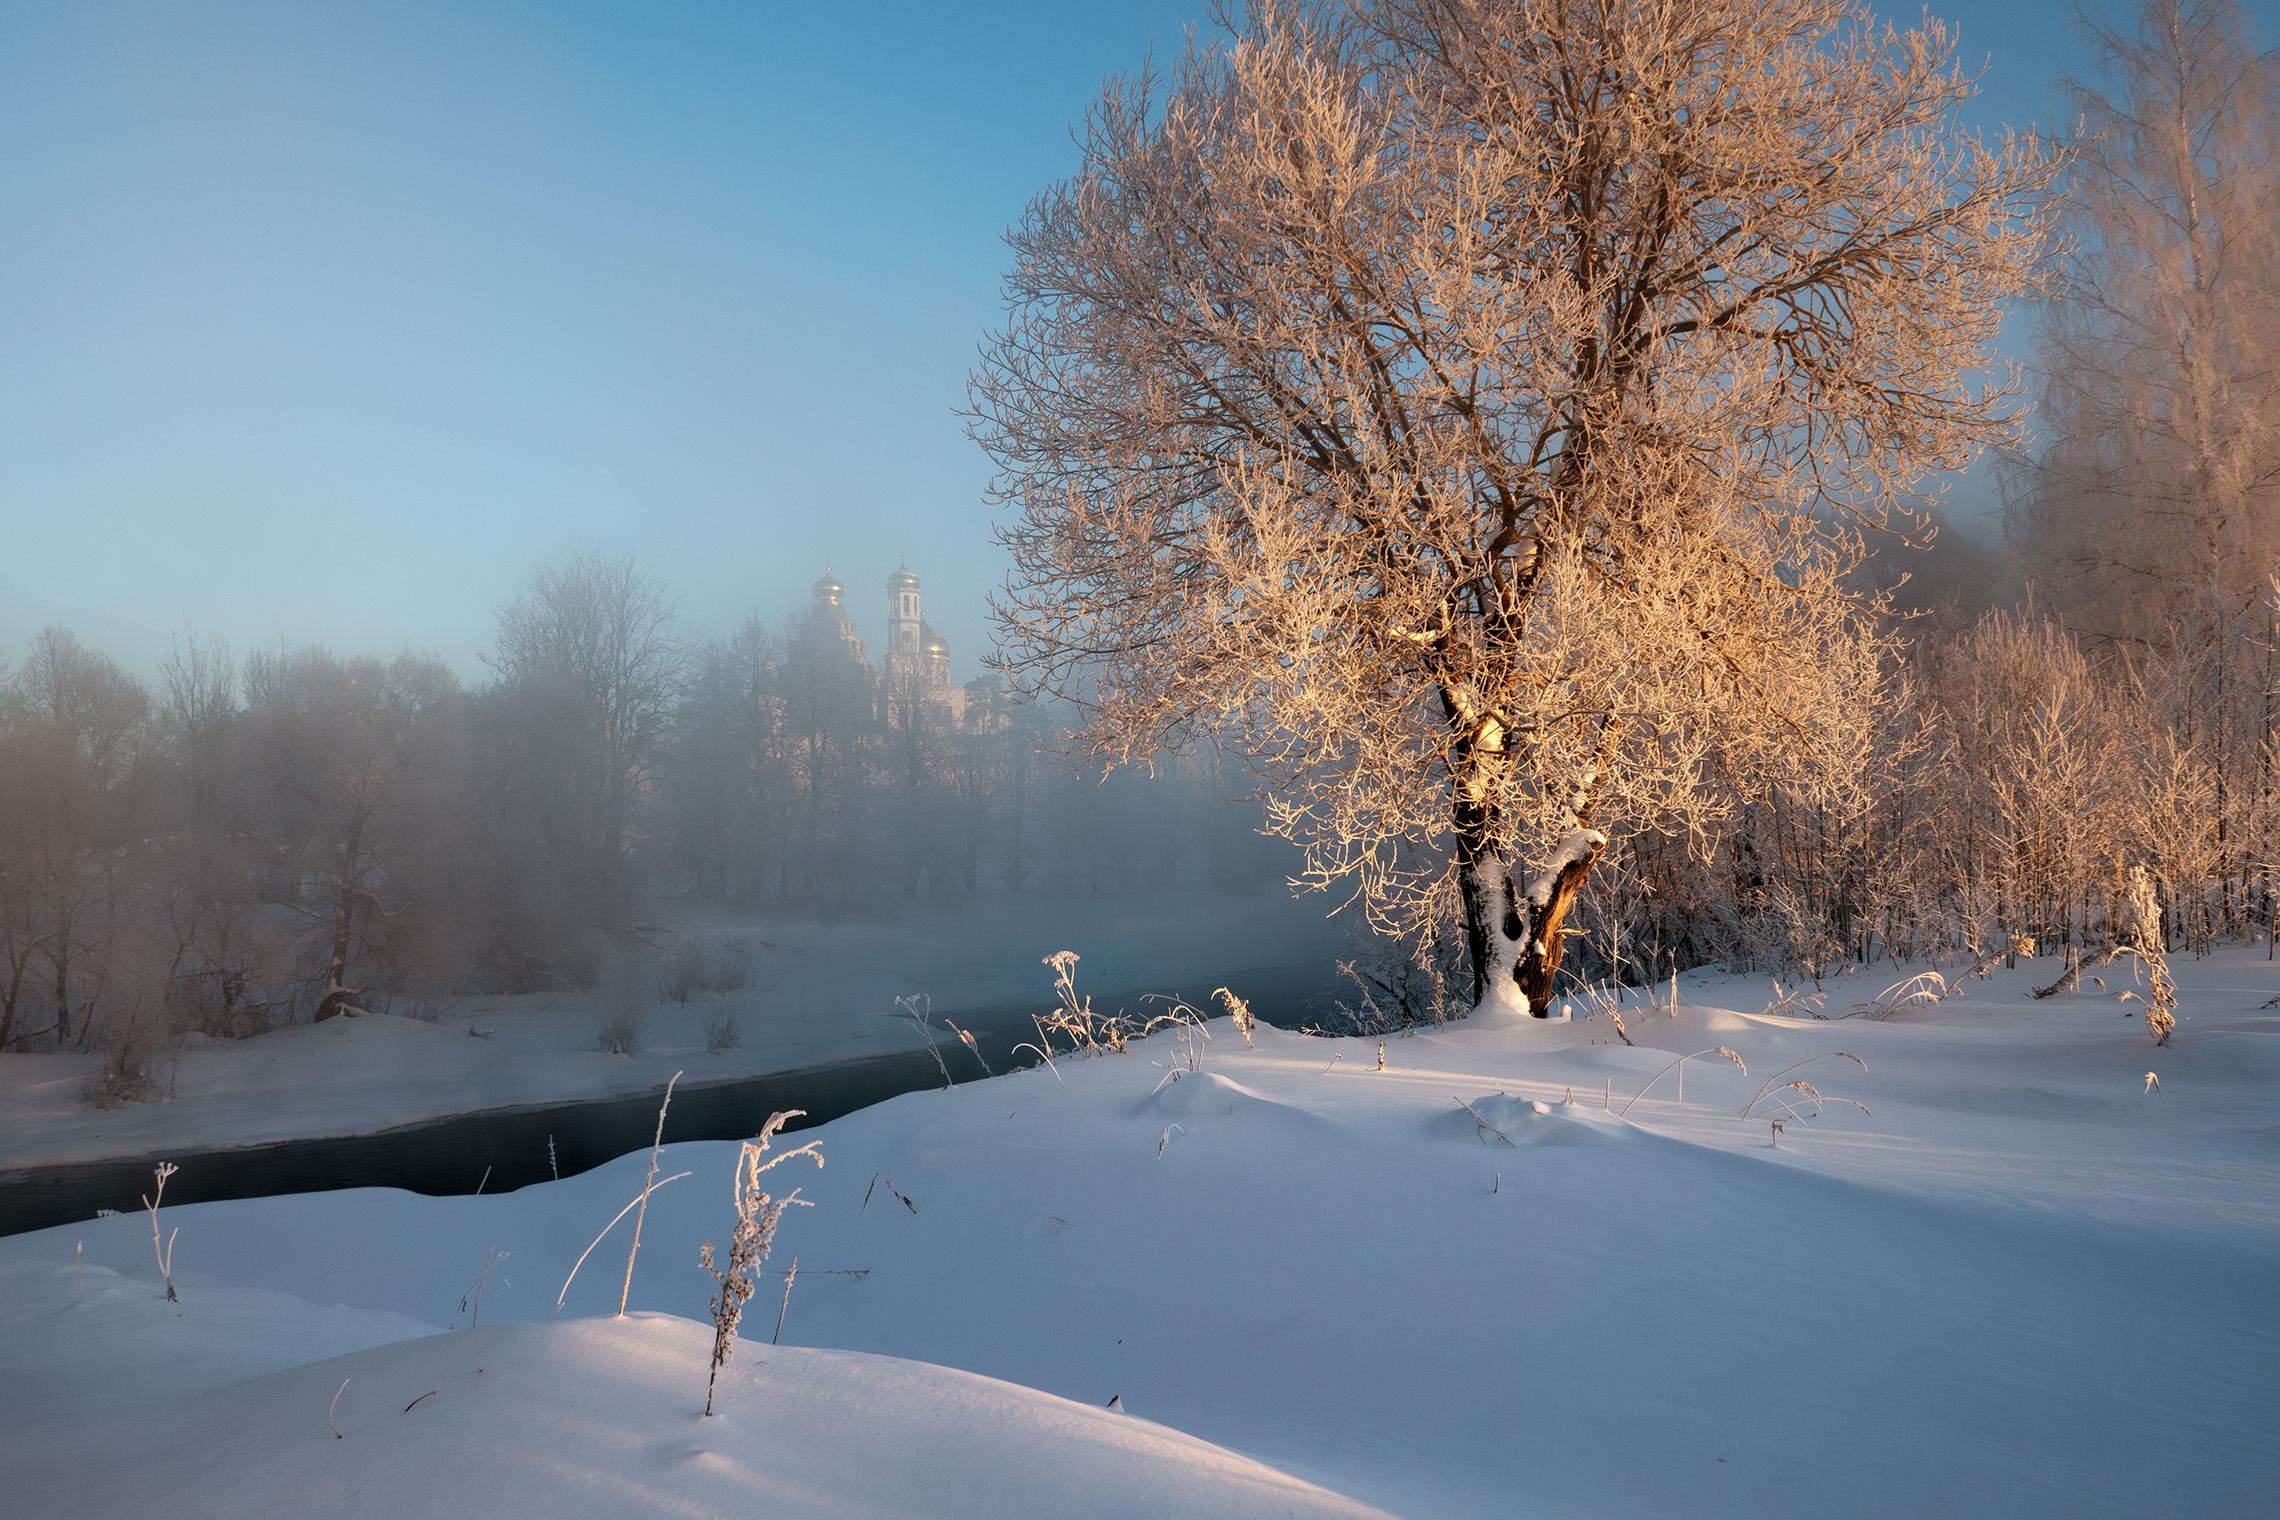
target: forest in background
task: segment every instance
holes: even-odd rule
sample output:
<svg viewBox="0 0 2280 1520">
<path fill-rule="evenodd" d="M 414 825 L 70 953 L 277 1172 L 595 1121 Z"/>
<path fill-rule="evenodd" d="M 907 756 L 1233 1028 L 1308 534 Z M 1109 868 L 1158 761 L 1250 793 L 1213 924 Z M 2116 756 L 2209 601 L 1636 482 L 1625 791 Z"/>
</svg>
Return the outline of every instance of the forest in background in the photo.
<svg viewBox="0 0 2280 1520">
<path fill-rule="evenodd" d="M 470 992 L 505 993 L 586 987 L 655 937 L 658 900 L 687 895 L 798 914 L 981 892 L 1099 893 L 1188 884 L 1278 890 L 1286 867 L 1235 776 L 1202 756 L 1167 757 L 1153 775 L 1082 773 L 1050 753 L 1051 711 L 1011 704 L 985 679 L 953 704 L 861 661 L 812 613 L 771 629 L 755 614 L 727 638 L 676 642 L 667 588 L 627 556 L 582 555 L 543 570 L 501 616 L 487 682 L 470 690 L 433 656 L 341 656 L 315 644 L 257 651 L 245 658 L 185 640 L 149 687 L 60 628 L 41 632 L 0 693 L 0 1049 L 80 1047 L 194 1027 L 218 1038 Z"/>
<path fill-rule="evenodd" d="M 629 556 L 581 555 L 543 569 L 501 615 L 485 682 L 470 688 L 426 655 L 350 656 L 303 644 L 244 656 L 185 641 L 147 684 L 61 628 L 43 631 L 0 676 L 0 1050 L 153 1048 L 190 1027 L 224 1038 L 407 1000 L 590 984 L 651 927 L 659 899 L 690 894 L 800 910 L 980 892 L 1107 892 L 1143 886 L 1277 887 L 1293 870 L 1237 762 L 1197 751 L 1100 778 L 1052 753 L 1060 716 L 978 682 L 960 710 L 856 671 L 801 618 L 746 621 L 727 639 L 677 640 L 671 595 Z M 2118 942 L 2154 914 L 2162 943 L 2197 947 L 2274 925 L 2280 633 L 2280 74 L 2233 6 L 2154 4 L 2130 25 L 2095 33 L 2106 73 L 2066 87 L 2081 122 L 2034 372 L 2035 445 L 2001 463 L 2001 544 L 1952 533 L 1928 552 L 1889 538 L 1854 574 L 1876 614 L 1840 725 L 1843 751 L 1807 785 L 1732 792 L 1717 809 L 1604 818 L 1611 845 L 1572 921 L 1567 979 L 1643 981 L 1712 962 L 1814 979 L 1866 961 L 1988 960 Z M 1373 1004 L 1397 1017 L 1439 1017 L 1461 977 L 1462 941 L 1438 925 L 1356 960 Z"/>
</svg>

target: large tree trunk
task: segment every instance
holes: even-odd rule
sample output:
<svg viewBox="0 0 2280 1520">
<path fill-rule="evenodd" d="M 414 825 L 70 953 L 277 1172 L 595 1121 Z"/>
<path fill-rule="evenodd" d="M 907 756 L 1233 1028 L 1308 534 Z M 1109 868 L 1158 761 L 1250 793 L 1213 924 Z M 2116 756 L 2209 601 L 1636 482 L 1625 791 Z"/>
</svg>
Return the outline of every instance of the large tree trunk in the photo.
<svg viewBox="0 0 2280 1520">
<path fill-rule="evenodd" d="M 1511 869 L 1493 843 L 1459 828 L 1460 888 L 1474 983 L 1474 1012 L 1548 1017 L 1552 985 L 1561 960 L 1565 919 L 1607 843 L 1604 833 L 1581 827 L 1572 830 L 1525 892 L 1518 890 Z"/>
<path fill-rule="evenodd" d="M 1518 1015 L 1532 1011 L 1527 997 L 1520 991 L 1517 976 L 1521 946 L 1525 943 L 1527 927 L 1519 914 L 1520 900 L 1505 862 L 1492 851 L 1460 862 L 1460 887 L 1469 960 L 1473 974 L 1473 1010 L 1474 1014 L 1502 1012 Z M 1468 853 L 1460 839 L 1460 854 Z"/>
<path fill-rule="evenodd" d="M 54 975 L 53 984 L 57 1049 L 61 1050 L 71 1037 L 70 976 L 72 922 L 70 912 L 59 903 L 50 955 Z"/>
<path fill-rule="evenodd" d="M 1607 843 L 1606 835 L 1588 826 L 1599 780 L 1605 773 L 1606 749 L 1619 727 L 1611 717 L 1601 720 L 1601 754 L 1577 778 L 1567 806 L 1568 830 L 1525 891 L 1520 890 L 1503 849 L 1498 784 L 1509 762 L 1501 723 L 1492 719 L 1469 724 L 1468 700 L 1457 688 L 1442 688 L 1442 709 L 1449 722 L 1473 729 L 1459 740 L 1452 820 L 1468 950 L 1474 976 L 1474 1012 L 1548 1017 L 1552 986 L 1562 954 L 1564 920 Z"/>
<path fill-rule="evenodd" d="M 352 944 L 354 899 L 344 891 L 340 898 L 332 925 L 333 938 L 327 965 L 327 987 L 313 1015 L 312 1022 L 321 1022 L 344 1013 L 363 1013 L 357 1002 L 361 989 L 347 988 L 345 981 Z"/>
</svg>

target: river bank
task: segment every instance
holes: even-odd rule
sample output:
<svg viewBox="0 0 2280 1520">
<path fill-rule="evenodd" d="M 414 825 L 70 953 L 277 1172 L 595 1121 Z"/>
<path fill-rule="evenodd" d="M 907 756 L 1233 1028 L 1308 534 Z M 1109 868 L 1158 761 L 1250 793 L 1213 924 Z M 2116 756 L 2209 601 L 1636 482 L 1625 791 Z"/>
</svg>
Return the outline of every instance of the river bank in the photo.
<svg viewBox="0 0 2280 1520">
<path fill-rule="evenodd" d="M 394 1012 L 296 1026 L 237 1041 L 186 1035 L 152 1069 L 158 1100 L 102 1110 L 87 1100 L 101 1052 L 0 1053 L 0 1172 L 371 1133 L 479 1111 L 611 1100 L 660 1091 L 677 1070 L 688 1087 L 891 1056 L 923 1048 L 918 1030 L 897 1012 L 897 997 L 920 997 L 933 1014 L 970 1026 L 995 1011 L 1051 1007 L 1051 974 L 1040 959 L 1063 949 L 1079 953 L 1079 990 L 1133 996 L 1234 980 L 1245 997 L 1274 997 L 1243 968 L 1313 966 L 1316 991 L 1328 990 L 1344 933 L 1321 918 L 1321 902 L 1190 889 L 1113 897 L 1020 896 L 881 906 L 828 918 L 767 917 L 719 903 L 677 903 L 655 937 L 665 945 L 697 932 L 749 947 L 749 981 L 729 997 L 654 1003 L 654 971 L 642 979 L 648 1020 L 634 1055 L 606 1054 L 596 1047 L 599 1022 L 618 993 L 606 989 L 394 1003 Z M 737 1025 L 733 1046 L 708 1038 L 707 1023 L 727 1018 Z"/>
<path fill-rule="evenodd" d="M 366 1130 L 290 1136 L 252 1144 L 197 1145 L 16 1166 L 0 1173 L 0 1236 L 137 1208 L 157 1166 L 171 1163 L 167 1202 L 184 1204 L 361 1187 L 390 1187 L 432 1196 L 506 1191 L 578 1174 L 654 1142 L 663 1085 L 566 1101 L 490 1106 Z M 903 1093 L 937 1088 L 1036 1062 L 1016 1047 L 1040 1039 L 1030 1016 L 1042 1002 L 937 1015 L 926 1023 L 934 1043 L 910 1020 L 896 1021 L 905 1049 L 781 1070 L 728 1074 L 684 1071 L 665 1112 L 663 1133 L 668 1144 L 749 1136 L 775 1111 L 802 1110 L 794 1129 L 816 1125 Z M 1226 982 L 1247 988 L 1256 1013 L 1271 1022 L 1296 1023 L 1325 988 L 1319 964 L 1236 970 Z M 1216 982 L 1152 991 L 1101 994 L 1093 1001 L 1103 1010 L 1142 1007 L 1144 999 L 1169 998 L 1203 1006 Z M 411 1021 L 375 1018 L 332 1021 L 353 1034 Z M 976 1038 L 969 1051 L 949 1024 Z"/>
</svg>

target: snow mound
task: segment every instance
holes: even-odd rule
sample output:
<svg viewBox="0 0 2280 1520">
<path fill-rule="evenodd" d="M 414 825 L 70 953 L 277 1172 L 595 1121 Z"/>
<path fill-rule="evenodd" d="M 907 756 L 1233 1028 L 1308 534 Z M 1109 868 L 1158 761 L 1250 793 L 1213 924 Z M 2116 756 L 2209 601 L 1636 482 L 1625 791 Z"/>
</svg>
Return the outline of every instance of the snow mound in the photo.
<svg viewBox="0 0 2280 1520">
<path fill-rule="evenodd" d="M 2005 1112 L 2031 1117 L 2068 1118 L 2095 1115 L 2113 1106 L 2109 1098 L 2092 1093 L 2060 1090 L 2048 1087 L 2037 1086 L 2024 1088 L 1993 1099 L 1984 1106 L 1987 1110 Z"/>
<path fill-rule="evenodd" d="M 1366 1517 L 1382 1513 L 1170 1428 L 970 1373 L 877 1355 L 743 1343 L 724 1373 L 716 1417 L 702 1417 L 711 1327 L 669 1315 L 504 1325 L 389 1344 L 265 1377 L 198 1398 L 15 1433 L 8 1456 L 10 1515 L 20 1520 L 104 1514 L 400 1520 L 409 1515 L 769 1517 L 925 1516 L 1026 1517 Z"/>
<path fill-rule="evenodd" d="M 1689 1030 L 1710 1033 L 1739 1033 L 1810 1025 L 1814 1020 L 1759 1014 L 1750 1014 L 1715 1006 L 1682 1007 L 1676 1020 L 1672 1022 Z"/>
<path fill-rule="evenodd" d="M 2280 1033 L 2240 1030 L 2212 1030 L 2204 1040 L 2198 1042 L 2197 1059 L 2213 1069 L 2239 1075 L 2269 1079 L 2280 1078 Z"/>
<path fill-rule="evenodd" d="M 1182 1072 L 1176 1080 L 1168 1081 L 1141 1103 L 1135 1116 L 1144 1119 L 1158 1116 L 1188 1120 L 1217 1117 L 1262 1121 L 1284 1129 L 1319 1133 L 1335 1128 L 1328 1120 L 1310 1110 L 1266 1096 L 1216 1072 Z"/>
<path fill-rule="evenodd" d="M 137 1400 L 178 1400 L 310 1362 L 433 1333 L 436 1327 L 401 1313 L 316 1304 L 272 1288 L 183 1281 L 184 1301 L 169 1305 L 158 1286 L 92 1261 L 81 1265 L 15 1261 L 0 1266 L 0 1412 L 35 1411 L 59 1420 L 116 1408 L 124 1388 Z"/>
<path fill-rule="evenodd" d="M 1496 1148 L 1551 1144 L 1616 1144 L 1628 1139 L 1632 1132 L 1610 1113 L 1573 1102 L 1551 1103 L 1498 1093 L 1467 1099 L 1429 1121 L 1428 1130 L 1435 1138 L 1483 1144 Z"/>
</svg>

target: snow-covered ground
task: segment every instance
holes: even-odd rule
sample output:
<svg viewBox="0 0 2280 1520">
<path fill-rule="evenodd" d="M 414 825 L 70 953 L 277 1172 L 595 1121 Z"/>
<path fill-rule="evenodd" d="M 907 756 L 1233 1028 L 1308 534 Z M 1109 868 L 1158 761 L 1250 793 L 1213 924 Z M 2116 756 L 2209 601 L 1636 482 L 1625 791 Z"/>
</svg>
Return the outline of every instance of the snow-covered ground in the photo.
<svg viewBox="0 0 2280 1520">
<path fill-rule="evenodd" d="M 919 1036 L 894 1015 L 896 995 L 927 994 L 936 1013 L 1053 1003 L 1041 956 L 1076 947 L 1086 988 L 1141 991 L 1303 960 L 1327 964 L 1343 933 L 1323 920 L 1324 900 L 1187 891 L 1105 898 L 987 897 L 829 923 L 759 921 L 714 904 L 679 904 L 668 920 L 674 929 L 740 937 L 754 944 L 753 981 L 732 1004 L 745 1015 L 740 1048 L 708 1054 L 701 1019 L 712 1004 L 658 1006 L 639 1055 L 627 1057 L 596 1050 L 597 1014 L 607 992 L 461 999 L 436 1023 L 396 1016 L 338 1019 L 235 1042 L 192 1038 L 166 1072 L 172 1099 L 101 1112 L 81 1097 L 100 1055 L 0 1053 L 0 1170 L 302 1138 L 361 1134 L 450 1114 L 657 1091 L 678 1070 L 693 1084 L 917 1048 Z"/>
<path fill-rule="evenodd" d="M 1363 1505 L 1418 1516 L 2242 1516 L 2271 1514 L 2280 1454 L 2280 1021 L 2280 976 L 2260 948 L 2177 962 L 2182 1023 L 2165 1051 L 2108 991 L 2029 1001 L 2050 960 L 1966 983 L 1961 996 L 1884 1020 L 1765 1016 L 1762 980 L 1686 978 L 1676 1016 L 1627 1005 L 1633 1049 L 1601 1018 L 1444 1029 L 1379 1043 L 1212 1026 L 1209 1046 L 1166 1032 L 1129 1053 L 899 1098 L 813 1130 L 829 1165 L 771 1172 L 816 1206 L 787 1215 L 771 1267 L 801 1269 L 773 1348 L 782 1277 L 768 1278 L 724 1381 L 726 1414 L 701 1419 L 708 1331 L 697 1245 L 729 1230 L 733 1144 L 670 1146 L 644 1231 L 628 1322 L 613 1321 L 627 1225 L 593 1255 L 549 1324 L 570 1263 L 640 1185 L 644 1156 L 506 1196 L 427 1198 L 377 1189 L 169 1209 L 181 1303 L 165 1304 L 143 1215 L 0 1239 L 0 1459 L 10 1516 L 405 1514 L 1317 1514 Z M 1765 1082 L 1803 1078 L 1835 1103 L 1774 1133 L 1738 1116 Z M 1831 985 L 1824 1013 L 1870 999 L 1890 975 Z M 478 1330 L 462 1305 L 489 1255 Z"/>
</svg>

